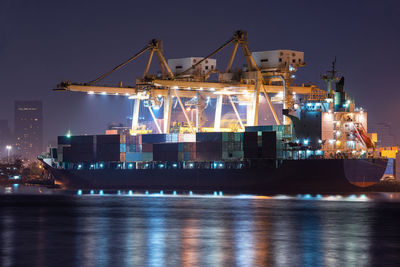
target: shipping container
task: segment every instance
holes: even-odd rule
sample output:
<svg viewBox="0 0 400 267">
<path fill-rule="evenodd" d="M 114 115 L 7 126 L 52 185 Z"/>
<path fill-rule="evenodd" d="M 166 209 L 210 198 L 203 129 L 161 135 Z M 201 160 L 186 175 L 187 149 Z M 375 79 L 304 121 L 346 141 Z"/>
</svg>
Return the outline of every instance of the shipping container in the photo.
<svg viewBox="0 0 400 267">
<path fill-rule="evenodd" d="M 196 133 L 196 142 L 200 143 L 205 142 L 222 142 L 222 133 L 220 132 L 209 132 L 205 133 Z"/>
<path fill-rule="evenodd" d="M 126 153 L 127 151 L 127 149 L 126 144 L 120 144 L 120 152 L 122 153 Z"/>
<path fill-rule="evenodd" d="M 143 143 L 142 146 L 142 151 L 145 152 L 153 152 L 153 144 Z"/>
<path fill-rule="evenodd" d="M 118 144 L 119 146 L 121 140 L 120 135 L 97 135 L 96 138 L 96 143 L 99 144 Z"/>
<path fill-rule="evenodd" d="M 153 161 L 153 153 L 151 152 L 142 152 L 142 161 Z"/>
<path fill-rule="evenodd" d="M 74 144 L 93 144 L 95 139 L 93 135 L 84 135 L 82 136 L 71 136 L 70 138 L 71 142 L 69 143 Z"/>
<path fill-rule="evenodd" d="M 142 144 L 146 144 L 151 143 L 149 144 L 161 143 L 165 143 L 166 141 L 166 134 L 144 134 L 146 135 L 142 135 Z"/>
<path fill-rule="evenodd" d="M 126 162 L 127 161 L 126 158 L 127 153 L 123 153 L 125 152 L 121 153 L 120 154 L 120 160 L 118 161 L 122 162 Z"/>
<path fill-rule="evenodd" d="M 142 158 L 142 153 L 140 152 L 129 152 L 131 153 L 126 153 L 126 161 L 129 162 L 142 161 L 143 157 Z"/>
<path fill-rule="evenodd" d="M 58 145 L 67 145 L 71 144 L 71 137 L 63 136 L 58 136 Z"/>
<path fill-rule="evenodd" d="M 106 130 L 106 135 L 117 135 L 118 134 L 118 130 Z"/>
</svg>

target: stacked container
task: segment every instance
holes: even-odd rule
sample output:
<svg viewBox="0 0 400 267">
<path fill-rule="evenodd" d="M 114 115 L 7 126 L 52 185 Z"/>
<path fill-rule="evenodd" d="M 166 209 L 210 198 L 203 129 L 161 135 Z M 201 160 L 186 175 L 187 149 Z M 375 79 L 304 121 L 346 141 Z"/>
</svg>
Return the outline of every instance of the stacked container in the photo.
<svg viewBox="0 0 400 267">
<path fill-rule="evenodd" d="M 243 158 L 243 133 L 237 132 L 223 132 L 222 135 L 222 159 L 226 160 L 231 159 L 239 159 Z"/>
<path fill-rule="evenodd" d="M 125 140 L 124 135 L 96 135 L 96 147 L 97 161 L 125 161 L 126 157 L 126 152 L 120 152 L 122 151 L 126 151 L 126 144 L 120 142 Z"/>
<path fill-rule="evenodd" d="M 212 132 L 208 133 L 197 133 L 196 136 L 196 144 L 197 142 L 196 151 L 196 159 L 202 161 L 216 160 L 220 160 L 222 157 L 222 133 L 220 132 L 216 132 L 210 133 Z"/>
</svg>

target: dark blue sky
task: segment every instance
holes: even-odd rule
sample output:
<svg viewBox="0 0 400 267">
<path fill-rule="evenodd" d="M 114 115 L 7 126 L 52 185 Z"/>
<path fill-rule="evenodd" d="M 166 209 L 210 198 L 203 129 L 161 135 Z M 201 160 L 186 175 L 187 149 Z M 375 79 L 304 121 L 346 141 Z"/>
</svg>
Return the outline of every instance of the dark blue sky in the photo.
<svg viewBox="0 0 400 267">
<path fill-rule="evenodd" d="M 204 56 L 231 37 L 232 33 L 238 29 L 248 30 L 249 46 L 252 51 L 279 49 L 291 49 L 304 51 L 308 66 L 298 72 L 298 80 L 311 81 L 322 86 L 319 76 L 328 69 L 333 57 L 337 56 L 338 68 L 346 78 L 346 91 L 355 98 L 357 104 L 367 109 L 370 123 L 383 121 L 391 123 L 398 136 L 400 132 L 400 94 L 398 78 L 400 74 L 400 1 L 238 1 L 78 1 L 35 1 L 1 0 L 0 6 L 0 118 L 13 119 L 13 100 L 36 99 L 43 100 L 45 115 L 45 144 L 70 129 L 75 133 L 102 133 L 107 123 L 114 121 L 124 122 L 131 108 L 131 102 L 122 97 L 89 96 L 84 94 L 53 92 L 53 88 L 62 80 L 81 82 L 89 81 L 136 53 L 152 38 L 162 39 L 164 43 L 164 53 L 167 58 L 194 56 Z M 137 76 L 143 73 L 145 58 L 143 57 L 103 82 L 111 83 L 120 80 L 132 84 Z M 225 65 L 228 50 L 217 58 L 219 67 Z"/>
</svg>

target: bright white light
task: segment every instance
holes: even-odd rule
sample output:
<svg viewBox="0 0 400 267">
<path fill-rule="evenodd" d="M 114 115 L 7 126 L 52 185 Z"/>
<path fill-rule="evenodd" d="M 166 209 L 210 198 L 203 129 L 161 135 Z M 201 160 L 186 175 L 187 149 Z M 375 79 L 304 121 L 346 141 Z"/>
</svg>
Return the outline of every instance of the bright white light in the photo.
<svg viewBox="0 0 400 267">
<path fill-rule="evenodd" d="M 100 93 L 103 95 L 104 95 L 108 94 L 105 92 Z"/>
<path fill-rule="evenodd" d="M 129 93 L 125 93 L 125 96 L 129 96 Z"/>
<path fill-rule="evenodd" d="M 12 146 L 8 145 L 6 147 L 7 150 L 11 150 L 12 148 Z"/>
<path fill-rule="evenodd" d="M 318 142 L 321 144 L 322 142 L 321 138 Z"/>
<path fill-rule="evenodd" d="M 201 91 L 203 91 L 203 88 L 201 87 L 198 89 Z"/>
<path fill-rule="evenodd" d="M 174 86 L 171 88 L 175 89 L 178 89 L 178 86 Z"/>
<path fill-rule="evenodd" d="M 89 91 L 88 94 L 90 95 L 94 94 L 94 91 Z"/>
<path fill-rule="evenodd" d="M 210 91 L 215 91 L 215 88 L 210 88 Z"/>
<path fill-rule="evenodd" d="M 120 93 L 115 93 L 116 96 L 120 95 L 118 94 Z"/>
<path fill-rule="evenodd" d="M 158 97 L 161 98 L 163 96 L 159 94 Z"/>
<path fill-rule="evenodd" d="M 303 143 L 305 144 L 303 145 L 308 145 L 309 144 L 309 140 L 308 139 L 304 139 Z"/>
</svg>

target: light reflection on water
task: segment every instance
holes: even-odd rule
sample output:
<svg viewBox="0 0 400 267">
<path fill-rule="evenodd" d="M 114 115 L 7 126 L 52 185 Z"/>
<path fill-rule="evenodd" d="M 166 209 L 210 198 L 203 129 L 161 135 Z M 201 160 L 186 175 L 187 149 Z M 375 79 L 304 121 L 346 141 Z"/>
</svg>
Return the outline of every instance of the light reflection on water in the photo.
<svg viewBox="0 0 400 267">
<path fill-rule="evenodd" d="M 260 198 L 249 197 L 243 198 L 146 197 L 102 196 L 83 195 L 79 196 L 2 196 L 0 200 L 1 250 L 1 266 L 25 265 L 46 266 L 66 265 L 85 266 L 262 266 L 270 265 L 287 266 L 355 266 L 364 266 L 372 264 L 392 264 L 400 259 L 400 221 L 396 216 L 400 208 L 397 203 L 385 203 L 370 201 L 353 202 L 343 201 L 305 201 L 298 197 Z"/>
</svg>

